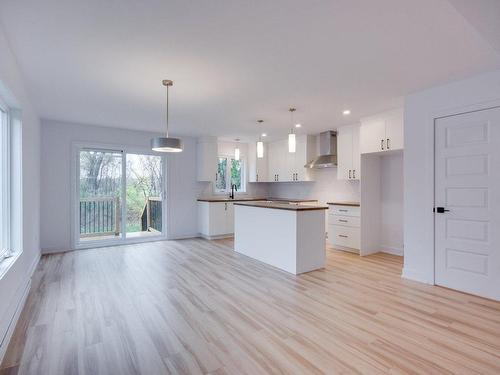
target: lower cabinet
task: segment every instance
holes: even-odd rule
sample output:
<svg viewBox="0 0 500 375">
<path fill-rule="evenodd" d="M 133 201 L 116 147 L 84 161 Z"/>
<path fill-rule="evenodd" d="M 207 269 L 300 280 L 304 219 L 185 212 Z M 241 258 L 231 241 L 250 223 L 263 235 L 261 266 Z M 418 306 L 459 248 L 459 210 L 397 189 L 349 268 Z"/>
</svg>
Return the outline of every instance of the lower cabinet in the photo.
<svg viewBox="0 0 500 375">
<path fill-rule="evenodd" d="M 200 234 L 204 237 L 210 239 L 228 237 L 233 235 L 234 231 L 234 202 L 206 202 L 202 201 L 198 203 L 198 229 Z"/>
<path fill-rule="evenodd" d="M 357 252 L 359 252 L 360 246 L 360 206 L 330 205 L 329 207 L 328 224 L 328 241 L 330 245 L 342 250 Z"/>
</svg>

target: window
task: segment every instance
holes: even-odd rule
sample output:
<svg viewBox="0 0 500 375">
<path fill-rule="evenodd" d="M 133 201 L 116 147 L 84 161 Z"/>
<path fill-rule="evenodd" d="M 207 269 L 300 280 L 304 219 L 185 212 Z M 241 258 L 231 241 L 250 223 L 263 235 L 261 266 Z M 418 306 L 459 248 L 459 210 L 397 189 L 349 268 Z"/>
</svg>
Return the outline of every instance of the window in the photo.
<svg viewBox="0 0 500 375">
<path fill-rule="evenodd" d="M 245 192 L 246 188 L 244 176 L 244 164 L 243 160 L 236 160 L 232 157 L 226 156 L 219 156 L 218 158 L 217 173 L 215 185 L 215 192 L 226 193 L 231 191 L 231 186 L 235 185 L 237 192 Z"/>
<path fill-rule="evenodd" d="M 0 103 L 0 130 L 1 134 L 0 163 L 1 167 L 0 180 L 0 251 L 0 262 L 10 255 L 11 251 L 10 246 L 10 224 L 11 220 L 10 215 L 11 214 L 10 207 L 10 153 L 11 147 L 10 128 L 7 108 Z"/>
</svg>

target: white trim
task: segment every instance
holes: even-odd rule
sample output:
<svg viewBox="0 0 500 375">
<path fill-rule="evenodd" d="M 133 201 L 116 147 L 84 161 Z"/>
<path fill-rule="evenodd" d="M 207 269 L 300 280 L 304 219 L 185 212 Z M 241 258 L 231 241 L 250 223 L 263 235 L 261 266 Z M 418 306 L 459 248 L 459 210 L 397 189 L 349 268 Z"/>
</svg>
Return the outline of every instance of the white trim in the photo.
<svg viewBox="0 0 500 375">
<path fill-rule="evenodd" d="M 436 254 L 435 239 L 435 230 L 434 215 L 431 208 L 435 206 L 435 132 L 436 120 L 447 117 L 478 111 L 486 110 L 498 107 L 500 107 L 500 99 L 497 100 L 487 101 L 460 106 L 446 107 L 432 111 L 429 114 L 427 122 L 428 133 L 430 138 L 429 141 L 432 146 L 431 156 L 428 160 L 427 171 L 428 169 L 432 190 L 432 200 L 428 202 L 429 208 L 429 217 L 432 217 L 433 225 L 433 232 L 432 234 L 433 242 L 432 246 L 433 250 L 432 264 L 428 267 L 432 267 L 432 279 L 430 280 L 411 271 L 405 271 L 407 275 L 411 275 L 408 278 L 420 281 L 419 278 L 427 281 L 421 281 L 435 285 L 435 258 Z"/>
<path fill-rule="evenodd" d="M 24 286 L 24 290 L 22 290 L 22 293 L 16 304 L 11 318 L 6 331 L 3 337 L 0 337 L 0 363 L 2 363 L 3 358 L 6 352 L 21 313 L 23 310 L 28 296 L 31 288 L 31 280 L 36 269 L 39 263 L 41 256 L 39 251 L 38 255 L 33 262 L 28 272 L 28 278 Z"/>
<path fill-rule="evenodd" d="M 403 267 L 402 273 L 401 277 L 406 279 L 423 283 L 427 284 L 434 285 L 434 277 L 430 278 L 426 277 L 426 275 L 419 272 L 413 269 L 409 269 L 408 267 Z"/>
<path fill-rule="evenodd" d="M 135 146 L 76 141 L 71 143 L 72 148 L 70 181 L 71 189 L 70 199 L 71 215 L 71 250 L 78 250 L 99 247 L 115 246 L 147 242 L 166 240 L 168 237 L 169 226 L 165 219 L 169 217 L 168 213 L 170 206 L 166 192 L 166 184 L 165 171 L 167 171 L 168 158 L 163 154 L 155 152 L 148 148 Z M 162 233 L 154 236 L 146 236 L 138 238 L 126 238 L 126 219 L 121 221 L 121 234 L 118 239 L 90 241 L 80 242 L 77 233 L 79 226 L 79 218 L 76 213 L 78 212 L 77 201 L 79 194 L 79 177 L 78 158 L 79 154 L 82 149 L 90 149 L 122 153 L 122 164 L 121 205 L 122 213 L 126 213 L 126 199 L 122 198 L 126 196 L 126 155 L 131 154 L 152 155 L 162 157 L 163 192 L 167 199 L 163 199 L 162 212 Z M 43 253 L 55 253 L 59 251 L 48 250 Z M 121 215 L 125 218 L 125 214 Z"/>
<path fill-rule="evenodd" d="M 404 254 L 403 248 L 399 247 L 395 247 L 389 246 L 381 245 L 381 252 L 385 253 L 399 256 L 403 256 Z"/>
</svg>

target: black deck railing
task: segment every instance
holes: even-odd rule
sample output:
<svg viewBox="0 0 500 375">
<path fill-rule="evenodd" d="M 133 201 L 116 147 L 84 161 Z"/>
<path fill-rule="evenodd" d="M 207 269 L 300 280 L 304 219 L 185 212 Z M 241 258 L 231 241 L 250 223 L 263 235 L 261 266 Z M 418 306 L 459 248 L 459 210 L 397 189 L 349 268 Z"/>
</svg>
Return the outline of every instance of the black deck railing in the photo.
<svg viewBox="0 0 500 375">
<path fill-rule="evenodd" d="M 155 231 L 162 232 L 162 202 L 161 198 L 157 197 L 149 197 L 147 202 L 143 210 L 141 218 L 141 227 L 142 231 Z"/>
<path fill-rule="evenodd" d="M 92 198 L 81 198 L 79 207 L 80 219 L 80 233 L 82 237 L 100 235 L 119 235 L 120 231 L 120 201 L 118 197 L 94 197 Z"/>
</svg>

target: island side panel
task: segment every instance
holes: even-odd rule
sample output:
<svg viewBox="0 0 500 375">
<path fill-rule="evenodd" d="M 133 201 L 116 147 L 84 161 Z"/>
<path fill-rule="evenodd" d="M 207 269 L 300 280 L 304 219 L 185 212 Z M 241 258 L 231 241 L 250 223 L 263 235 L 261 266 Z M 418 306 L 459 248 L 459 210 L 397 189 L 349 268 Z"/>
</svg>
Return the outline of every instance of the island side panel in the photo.
<svg viewBox="0 0 500 375">
<path fill-rule="evenodd" d="M 296 231 L 296 220 L 297 214 L 295 211 L 235 205 L 235 234 L 234 245 L 235 251 L 294 274 L 296 273 L 296 240 L 297 236 Z"/>
<path fill-rule="evenodd" d="M 326 257 L 325 210 L 315 210 L 313 211 L 299 211 L 297 214 L 297 255 L 296 274 L 307 272 L 325 267 Z"/>
</svg>

